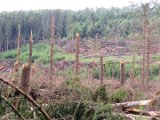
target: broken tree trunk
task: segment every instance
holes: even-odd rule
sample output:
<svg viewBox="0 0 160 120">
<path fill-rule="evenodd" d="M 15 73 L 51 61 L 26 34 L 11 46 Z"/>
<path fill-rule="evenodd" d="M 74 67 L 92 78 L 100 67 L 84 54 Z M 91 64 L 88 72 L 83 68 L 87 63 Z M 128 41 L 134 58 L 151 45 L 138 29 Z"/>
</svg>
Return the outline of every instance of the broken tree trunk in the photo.
<svg viewBox="0 0 160 120">
<path fill-rule="evenodd" d="M 50 55 L 50 79 L 52 82 L 53 78 L 53 71 L 54 73 L 53 68 L 53 53 L 54 39 L 54 23 L 55 19 L 54 21 L 54 15 L 51 20 L 51 34 L 50 32 L 51 36 L 50 40 L 51 44 Z"/>
<path fill-rule="evenodd" d="M 125 66 L 124 62 L 121 62 L 120 65 L 120 81 L 121 85 L 124 85 L 125 81 Z"/>
<path fill-rule="evenodd" d="M 78 76 L 79 72 L 79 54 L 80 52 L 79 47 L 79 43 L 80 37 L 78 33 L 76 35 L 76 55 L 75 66 L 76 76 Z"/>
<path fill-rule="evenodd" d="M 133 101 L 128 102 L 118 103 L 112 104 L 113 107 L 118 108 L 116 107 L 127 108 L 140 106 L 146 106 L 151 105 L 157 101 L 154 99 L 152 100 L 147 100 Z"/>
<path fill-rule="evenodd" d="M 103 65 L 103 56 L 100 56 L 100 84 L 103 85 L 103 75 L 104 71 L 103 68 L 104 70 Z"/>
<path fill-rule="evenodd" d="M 129 108 L 124 111 L 127 111 L 129 113 L 140 115 L 143 115 L 155 117 L 160 117 L 160 111 L 149 111 L 141 110 L 134 108 Z"/>
<path fill-rule="evenodd" d="M 19 25 L 18 33 L 17 44 L 17 55 L 16 62 L 14 64 L 14 76 L 13 83 L 16 85 L 18 85 L 19 82 L 18 79 L 19 65 L 19 61 L 20 51 L 20 23 Z"/>
<path fill-rule="evenodd" d="M 33 43 L 32 36 L 32 29 L 31 32 L 29 44 L 29 54 L 28 63 L 24 65 L 23 64 L 22 71 L 21 86 L 21 88 L 24 92 L 29 93 L 30 91 L 30 78 L 31 68 L 31 64 L 32 50 L 32 41 Z"/>
</svg>

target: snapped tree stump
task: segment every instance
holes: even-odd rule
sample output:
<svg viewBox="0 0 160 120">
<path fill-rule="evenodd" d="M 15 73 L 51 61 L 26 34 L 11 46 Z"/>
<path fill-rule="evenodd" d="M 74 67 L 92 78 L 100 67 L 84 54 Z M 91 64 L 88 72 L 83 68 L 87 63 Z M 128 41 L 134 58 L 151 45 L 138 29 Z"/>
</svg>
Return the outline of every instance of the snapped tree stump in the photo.
<svg viewBox="0 0 160 120">
<path fill-rule="evenodd" d="M 125 82 L 125 63 L 122 61 L 120 64 L 120 82 L 122 86 Z"/>
</svg>

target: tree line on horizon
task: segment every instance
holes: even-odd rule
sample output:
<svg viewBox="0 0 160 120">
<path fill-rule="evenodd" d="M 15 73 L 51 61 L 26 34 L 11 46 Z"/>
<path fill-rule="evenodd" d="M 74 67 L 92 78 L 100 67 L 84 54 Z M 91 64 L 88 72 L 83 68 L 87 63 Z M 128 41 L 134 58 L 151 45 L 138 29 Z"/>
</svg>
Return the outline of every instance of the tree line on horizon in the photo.
<svg viewBox="0 0 160 120">
<path fill-rule="evenodd" d="M 102 8 L 97 8 L 96 10 L 87 8 L 83 10 L 76 11 L 68 10 L 54 9 L 56 10 L 45 10 L 25 11 L 3 12 L 0 13 L 0 51 L 4 51 L 10 49 L 16 48 L 17 43 L 18 25 L 19 23 L 21 27 L 21 44 L 26 44 L 29 39 L 30 30 L 32 29 L 33 33 L 33 41 L 48 40 L 50 39 L 50 29 L 51 19 L 53 15 L 55 18 L 55 39 L 73 39 L 76 33 L 79 33 L 82 39 L 85 38 L 95 38 L 96 34 L 98 34 L 98 37 L 108 39 L 114 39 L 118 38 L 121 40 L 131 39 L 137 35 L 143 31 L 142 14 L 143 14 L 141 6 L 132 7 L 118 8 L 112 8 L 108 9 Z M 154 21 L 156 23 L 160 21 L 160 5 L 156 4 L 155 8 L 150 10 L 148 16 L 150 19 L 150 21 Z"/>
</svg>

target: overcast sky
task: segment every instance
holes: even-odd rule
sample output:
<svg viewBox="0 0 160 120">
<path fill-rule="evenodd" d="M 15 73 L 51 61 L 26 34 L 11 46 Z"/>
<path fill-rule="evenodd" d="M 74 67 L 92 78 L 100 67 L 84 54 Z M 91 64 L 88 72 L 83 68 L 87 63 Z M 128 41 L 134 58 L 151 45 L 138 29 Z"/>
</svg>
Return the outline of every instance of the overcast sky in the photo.
<svg viewBox="0 0 160 120">
<path fill-rule="evenodd" d="M 130 2 L 137 3 L 142 3 L 152 1 L 150 0 L 0 0 L 0 11 L 5 11 L 24 10 L 28 10 L 45 9 L 64 9 L 79 10 L 87 8 L 86 7 L 90 8 L 105 7 L 103 8 L 119 7 L 121 8 L 125 6 L 129 6 L 130 4 Z M 159 1 L 160 1 L 160 0 L 156 0 Z"/>
</svg>

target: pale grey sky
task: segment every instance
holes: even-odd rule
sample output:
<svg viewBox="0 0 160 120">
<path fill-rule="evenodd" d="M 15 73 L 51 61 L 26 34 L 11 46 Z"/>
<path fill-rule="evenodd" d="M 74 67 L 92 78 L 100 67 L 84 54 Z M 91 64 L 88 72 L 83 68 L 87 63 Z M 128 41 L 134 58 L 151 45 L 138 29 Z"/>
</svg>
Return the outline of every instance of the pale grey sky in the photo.
<svg viewBox="0 0 160 120">
<path fill-rule="evenodd" d="M 130 5 L 130 2 L 137 3 L 143 3 L 151 1 L 152 0 L 0 0 L 0 11 L 5 11 L 24 10 L 28 10 L 45 9 L 63 9 L 80 10 L 86 8 L 86 7 L 91 8 L 103 7 L 105 8 L 118 7 L 122 7 Z M 156 0 L 158 1 L 160 0 Z"/>
</svg>

